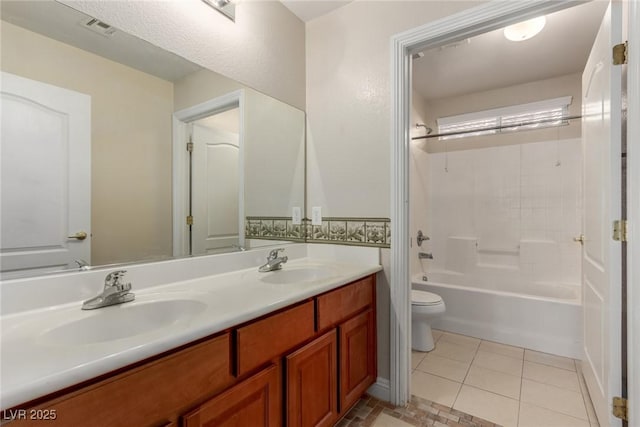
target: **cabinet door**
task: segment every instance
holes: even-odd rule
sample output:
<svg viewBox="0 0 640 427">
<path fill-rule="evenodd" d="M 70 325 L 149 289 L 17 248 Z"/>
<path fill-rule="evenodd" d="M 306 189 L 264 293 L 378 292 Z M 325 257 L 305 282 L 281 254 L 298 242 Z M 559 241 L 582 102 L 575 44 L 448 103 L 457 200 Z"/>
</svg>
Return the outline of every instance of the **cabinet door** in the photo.
<svg viewBox="0 0 640 427">
<path fill-rule="evenodd" d="M 282 400 L 280 384 L 280 371 L 275 365 L 271 366 L 205 403 L 193 411 L 183 417 L 183 426 L 188 427 L 278 427 L 282 424 Z"/>
<path fill-rule="evenodd" d="M 287 404 L 287 427 L 332 426 L 338 417 L 337 397 L 337 339 L 336 330 L 334 329 L 293 353 L 286 358 L 287 374 L 287 390 L 286 394 Z"/>
<path fill-rule="evenodd" d="M 343 323 L 339 328 L 340 344 L 340 411 L 343 412 L 350 408 L 376 379 L 377 372 L 376 363 L 376 352 L 375 317 L 371 309 Z"/>
</svg>

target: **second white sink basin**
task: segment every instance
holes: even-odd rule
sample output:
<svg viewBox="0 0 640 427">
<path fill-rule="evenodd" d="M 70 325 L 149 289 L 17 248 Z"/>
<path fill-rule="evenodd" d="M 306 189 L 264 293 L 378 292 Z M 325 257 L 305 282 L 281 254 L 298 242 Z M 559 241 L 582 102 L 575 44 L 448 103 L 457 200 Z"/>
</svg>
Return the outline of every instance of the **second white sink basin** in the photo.
<svg viewBox="0 0 640 427">
<path fill-rule="evenodd" d="M 278 270 L 268 273 L 263 276 L 259 277 L 261 281 L 272 284 L 302 284 L 327 279 L 335 275 L 333 270 L 325 267 L 313 266 L 290 267 L 284 266 L 282 270 Z"/>
<path fill-rule="evenodd" d="M 101 343 L 144 334 L 163 328 L 183 323 L 188 324 L 189 320 L 200 314 L 209 306 L 205 303 L 194 299 L 178 297 L 174 299 L 155 299 L 136 301 L 97 309 L 90 312 L 77 310 L 82 317 L 53 327 L 40 334 L 39 339 L 42 343 L 57 345 L 83 345 Z"/>
</svg>

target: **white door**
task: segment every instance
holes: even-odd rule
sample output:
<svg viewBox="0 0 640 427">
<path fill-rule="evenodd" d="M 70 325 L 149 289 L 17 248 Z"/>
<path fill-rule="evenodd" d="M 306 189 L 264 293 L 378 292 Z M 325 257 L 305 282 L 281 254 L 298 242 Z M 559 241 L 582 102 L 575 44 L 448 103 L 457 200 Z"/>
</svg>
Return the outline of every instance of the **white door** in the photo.
<svg viewBox="0 0 640 427">
<path fill-rule="evenodd" d="M 585 203 L 584 232 L 586 239 L 583 250 L 584 359 L 582 364 L 586 382 L 601 426 L 619 426 L 621 421 L 611 415 L 611 398 L 621 395 L 621 244 L 612 239 L 612 222 L 621 216 L 621 66 L 612 66 L 612 47 L 621 41 L 622 9 L 619 2 L 612 2 L 604 18 L 585 68 L 582 81 L 583 101 L 582 133 L 584 152 L 584 199 Z"/>
<path fill-rule="evenodd" d="M 200 254 L 211 253 L 241 245 L 240 238 L 240 213 L 239 184 L 240 164 L 238 135 L 201 126 L 194 124 L 193 129 L 192 195 L 193 225 L 191 230 L 192 242 L 192 254 Z"/>
<path fill-rule="evenodd" d="M 3 277 L 11 277 L 26 271 L 47 271 L 76 266 L 74 260 L 90 261 L 91 234 L 90 225 L 91 154 L 90 139 L 91 99 L 87 95 L 2 72 L 1 93 L 1 247 L 0 259 Z"/>
</svg>

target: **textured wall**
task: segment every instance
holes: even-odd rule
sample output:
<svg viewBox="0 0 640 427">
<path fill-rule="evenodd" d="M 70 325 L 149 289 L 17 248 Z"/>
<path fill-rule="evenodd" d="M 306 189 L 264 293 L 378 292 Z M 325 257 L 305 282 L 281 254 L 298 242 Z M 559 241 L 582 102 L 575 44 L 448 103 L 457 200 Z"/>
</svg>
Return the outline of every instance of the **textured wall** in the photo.
<svg viewBox="0 0 640 427">
<path fill-rule="evenodd" d="M 308 139 L 307 144 L 307 216 L 311 213 L 311 207 L 320 205 L 324 216 L 375 217 L 390 217 L 390 177 L 391 67 L 391 37 L 396 34 L 482 3 L 478 1 L 355 1 L 348 5 L 307 23 L 306 46 Z M 389 249 L 381 249 L 381 256 L 384 272 L 378 275 L 378 376 L 389 379 L 389 317 L 393 312 L 389 297 L 390 269 Z"/>
<path fill-rule="evenodd" d="M 447 1 L 427 1 L 413 2 L 391 1 L 357 1 L 307 23 L 307 56 L 308 172 L 308 208 L 322 205 L 323 215 L 334 216 L 386 217 L 390 216 L 390 168 L 391 74 L 391 57 L 390 40 L 393 35 L 479 4 L 481 2 Z"/>
<path fill-rule="evenodd" d="M 278 1 L 247 1 L 237 4 L 235 24 L 199 0 L 139 1 L 130 0 L 118 1 L 83 1 L 61 0 L 66 4 L 198 64 L 304 110 L 305 103 L 305 25 Z"/>
</svg>

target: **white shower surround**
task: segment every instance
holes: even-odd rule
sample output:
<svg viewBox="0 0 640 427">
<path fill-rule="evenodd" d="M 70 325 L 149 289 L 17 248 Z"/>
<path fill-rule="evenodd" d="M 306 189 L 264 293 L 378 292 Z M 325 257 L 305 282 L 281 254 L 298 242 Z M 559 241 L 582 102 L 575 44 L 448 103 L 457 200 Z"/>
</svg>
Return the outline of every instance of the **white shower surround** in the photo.
<svg viewBox="0 0 640 427">
<path fill-rule="evenodd" d="M 581 245 L 573 240 L 582 233 L 582 155 L 581 140 L 577 138 L 440 153 L 429 154 L 426 167 L 429 177 L 427 186 L 428 198 L 426 209 L 430 240 L 423 249 L 433 253 L 434 260 L 421 263 L 422 271 L 445 270 L 473 276 L 473 282 L 504 280 L 523 285 L 534 282 L 565 283 L 579 286 L 581 278 Z"/>
<path fill-rule="evenodd" d="M 426 162 L 421 161 L 428 175 L 426 213 L 431 240 L 422 245 L 421 251 L 432 252 L 434 260 L 423 260 L 414 271 L 413 286 L 439 294 L 447 305 L 447 313 L 434 324 L 446 330 L 569 357 L 580 358 L 582 345 L 581 273 L 581 245 L 572 239 L 580 234 L 582 227 L 582 152 L 580 139 L 564 139 L 442 153 L 428 154 Z M 426 274 L 429 280 L 425 282 L 421 277 Z"/>
<path fill-rule="evenodd" d="M 546 296 L 522 294 L 506 291 L 512 285 L 496 283 L 480 286 L 476 283 L 462 284 L 453 284 L 458 278 L 450 273 L 432 273 L 427 275 L 428 281 L 423 280 L 423 273 L 413 275 L 412 288 L 432 292 L 441 296 L 446 303 L 447 309 L 444 315 L 433 322 L 432 327 L 488 340 L 577 359 L 582 358 L 582 311 L 579 288 L 560 285 L 538 287 Z M 534 285 L 527 289 L 537 289 Z"/>
</svg>

